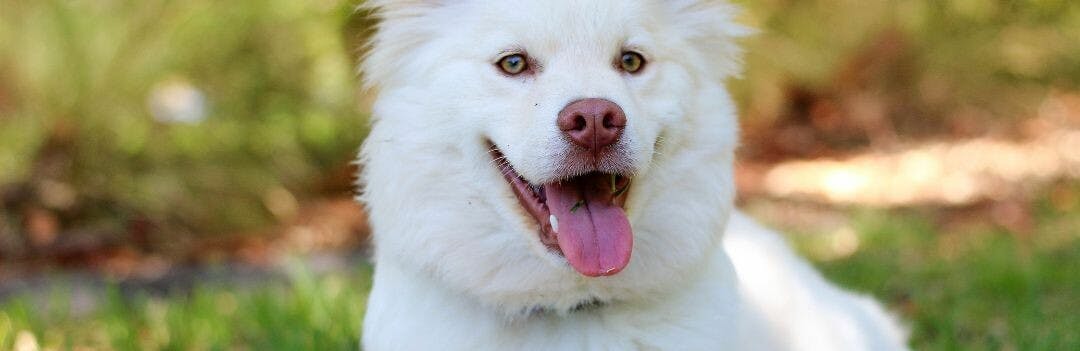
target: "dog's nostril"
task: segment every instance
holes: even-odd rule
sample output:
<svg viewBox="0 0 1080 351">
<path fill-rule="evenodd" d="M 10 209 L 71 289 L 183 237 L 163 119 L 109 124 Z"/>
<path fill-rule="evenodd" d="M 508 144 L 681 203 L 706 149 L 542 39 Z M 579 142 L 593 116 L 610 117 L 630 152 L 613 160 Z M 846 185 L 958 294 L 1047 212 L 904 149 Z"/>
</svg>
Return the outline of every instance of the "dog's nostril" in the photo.
<svg viewBox="0 0 1080 351">
<path fill-rule="evenodd" d="M 602 124 L 604 128 L 611 129 L 616 127 L 613 122 L 614 117 L 612 113 L 608 113 L 604 115 Z"/>
<path fill-rule="evenodd" d="M 575 115 L 574 125 L 572 129 L 574 131 L 581 131 L 586 129 L 588 123 L 586 117 L 585 117 L 581 115 L 577 115 L 576 117 Z"/>
</svg>

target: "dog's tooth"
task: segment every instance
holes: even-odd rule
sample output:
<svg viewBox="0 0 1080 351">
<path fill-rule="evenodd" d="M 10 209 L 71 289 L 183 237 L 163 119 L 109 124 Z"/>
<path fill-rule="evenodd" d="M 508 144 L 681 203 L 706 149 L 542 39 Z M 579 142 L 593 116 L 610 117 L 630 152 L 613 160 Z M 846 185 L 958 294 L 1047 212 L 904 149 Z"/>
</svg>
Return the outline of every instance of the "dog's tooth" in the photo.
<svg viewBox="0 0 1080 351">
<path fill-rule="evenodd" d="M 559 231 L 559 224 L 558 220 L 556 216 L 552 214 L 552 215 L 549 216 L 549 222 L 552 228 L 553 232 L 558 233 Z"/>
</svg>

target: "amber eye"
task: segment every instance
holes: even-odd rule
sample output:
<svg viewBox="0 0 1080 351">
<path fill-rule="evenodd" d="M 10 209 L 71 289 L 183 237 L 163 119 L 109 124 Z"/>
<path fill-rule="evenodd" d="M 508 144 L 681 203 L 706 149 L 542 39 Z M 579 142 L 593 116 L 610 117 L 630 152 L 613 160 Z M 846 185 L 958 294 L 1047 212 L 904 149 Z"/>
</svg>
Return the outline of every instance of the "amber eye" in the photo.
<svg viewBox="0 0 1080 351">
<path fill-rule="evenodd" d="M 522 54 L 513 54 L 504 57 L 498 61 L 498 65 L 501 70 L 510 75 L 517 75 L 526 71 L 528 67 L 527 58 Z"/>
<path fill-rule="evenodd" d="M 644 57 L 640 54 L 636 52 L 631 51 L 627 51 L 622 54 L 619 61 L 620 68 L 624 71 L 630 73 L 636 73 L 642 69 L 645 65 L 645 61 Z"/>
</svg>

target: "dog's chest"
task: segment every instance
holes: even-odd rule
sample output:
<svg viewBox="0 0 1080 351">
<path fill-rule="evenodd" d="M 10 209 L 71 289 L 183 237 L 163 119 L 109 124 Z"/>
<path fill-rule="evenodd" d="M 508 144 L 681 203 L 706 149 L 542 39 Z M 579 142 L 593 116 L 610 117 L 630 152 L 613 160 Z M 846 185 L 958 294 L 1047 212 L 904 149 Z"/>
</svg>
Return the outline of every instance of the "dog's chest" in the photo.
<svg viewBox="0 0 1080 351">
<path fill-rule="evenodd" d="M 400 293 L 387 305 L 382 305 L 381 293 L 377 291 L 373 295 L 374 300 L 365 323 L 365 344 L 372 350 L 645 350 L 712 350 L 737 344 L 737 323 L 721 304 L 703 305 L 695 309 L 686 309 L 675 306 L 654 306 L 649 308 L 617 307 L 606 307 L 591 309 L 568 315 L 537 315 L 510 322 L 468 305 L 444 300 L 431 304 L 414 302 L 406 305 Z"/>
</svg>

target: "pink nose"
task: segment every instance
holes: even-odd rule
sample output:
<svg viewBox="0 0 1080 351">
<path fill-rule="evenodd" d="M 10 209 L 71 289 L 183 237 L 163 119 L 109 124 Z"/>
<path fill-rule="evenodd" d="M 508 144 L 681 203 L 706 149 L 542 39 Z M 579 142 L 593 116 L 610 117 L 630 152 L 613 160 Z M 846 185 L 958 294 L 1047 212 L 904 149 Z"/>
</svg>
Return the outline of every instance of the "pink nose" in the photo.
<svg viewBox="0 0 1080 351">
<path fill-rule="evenodd" d="M 623 110 L 616 104 L 608 100 L 592 98 L 577 101 L 570 104 L 559 113 L 557 121 L 558 126 L 574 143 L 592 151 L 598 151 L 602 148 L 613 144 L 619 140 L 627 121 Z"/>
</svg>

